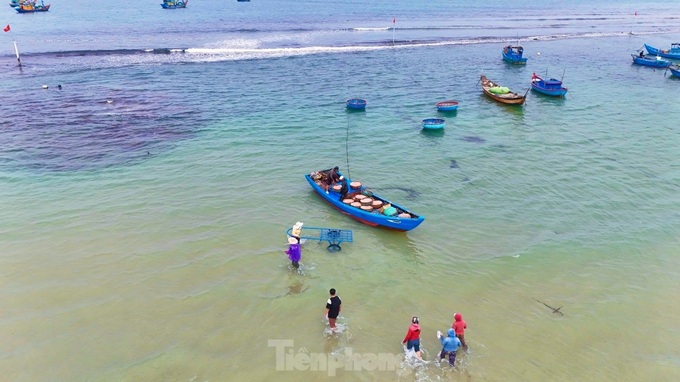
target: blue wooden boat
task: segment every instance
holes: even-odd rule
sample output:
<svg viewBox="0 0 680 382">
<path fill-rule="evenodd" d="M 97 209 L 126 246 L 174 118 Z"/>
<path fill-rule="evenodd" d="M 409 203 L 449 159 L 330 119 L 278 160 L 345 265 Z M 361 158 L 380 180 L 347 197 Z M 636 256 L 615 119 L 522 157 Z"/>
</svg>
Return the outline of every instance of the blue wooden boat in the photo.
<svg viewBox="0 0 680 382">
<path fill-rule="evenodd" d="M 442 129 L 445 127 L 445 119 L 439 118 L 429 118 L 427 119 L 423 119 L 422 121 L 422 125 L 423 129 L 433 130 L 437 130 Z"/>
<path fill-rule="evenodd" d="M 680 78 L 680 66 L 676 65 L 672 65 L 668 67 L 668 68 L 673 76 Z"/>
<path fill-rule="evenodd" d="M 514 46 L 508 45 L 503 48 L 502 53 L 503 60 L 509 63 L 514 64 L 520 64 L 518 65 L 526 64 L 527 58 L 523 57 L 523 47 L 518 45 L 519 46 Z"/>
<path fill-rule="evenodd" d="M 562 86 L 562 81 L 552 78 L 545 80 L 539 76 L 535 73 L 533 73 L 531 84 L 532 89 L 538 92 L 546 95 L 558 97 L 563 96 L 567 93 L 568 89 Z"/>
<path fill-rule="evenodd" d="M 10 7 L 14 8 L 19 7 L 22 1 L 23 0 L 11 0 L 9 4 L 10 6 Z"/>
<path fill-rule="evenodd" d="M 661 50 L 647 44 L 644 44 L 644 48 L 646 49 L 649 54 L 663 57 L 665 58 L 676 59 L 680 60 L 680 43 L 672 43 L 670 50 Z"/>
<path fill-rule="evenodd" d="M 377 195 L 364 187 L 360 182 L 353 182 L 348 177 L 346 180 L 350 186 L 344 200 L 340 200 L 341 194 L 333 186 L 327 195 L 321 185 L 322 180 L 326 171 L 316 171 L 304 176 L 314 191 L 325 201 L 344 214 L 362 223 L 375 227 L 379 227 L 403 231 L 408 231 L 414 229 L 424 221 L 424 217 L 415 214 L 405 208 Z M 355 198 L 358 199 L 364 194 L 362 202 L 354 202 Z M 362 203 L 368 198 L 370 198 L 370 204 Z M 345 202 L 345 200 L 356 204 L 354 206 Z M 376 206 L 375 210 L 372 206 Z"/>
<path fill-rule="evenodd" d="M 361 110 L 366 108 L 367 101 L 363 99 L 355 98 L 351 98 L 353 99 L 348 99 L 346 102 L 346 106 L 348 109 Z"/>
<path fill-rule="evenodd" d="M 659 68 L 665 68 L 670 66 L 672 64 L 668 61 L 663 59 L 659 56 L 651 57 L 645 56 L 641 53 L 639 54 L 631 54 L 634 64 L 652 67 Z"/>
<path fill-rule="evenodd" d="M 14 8 L 18 13 L 28 13 L 41 12 L 45 12 L 49 10 L 51 4 L 46 5 L 41 0 L 41 4 L 37 4 L 37 1 L 20 1 L 19 6 Z"/>
<path fill-rule="evenodd" d="M 447 101 L 443 101 L 436 103 L 436 106 L 439 111 L 453 111 L 457 110 L 458 106 L 458 101 L 452 100 L 445 100 Z"/>
<path fill-rule="evenodd" d="M 188 3 L 188 0 L 163 0 L 163 3 L 161 4 L 162 8 L 167 9 L 187 8 L 186 7 Z"/>
</svg>

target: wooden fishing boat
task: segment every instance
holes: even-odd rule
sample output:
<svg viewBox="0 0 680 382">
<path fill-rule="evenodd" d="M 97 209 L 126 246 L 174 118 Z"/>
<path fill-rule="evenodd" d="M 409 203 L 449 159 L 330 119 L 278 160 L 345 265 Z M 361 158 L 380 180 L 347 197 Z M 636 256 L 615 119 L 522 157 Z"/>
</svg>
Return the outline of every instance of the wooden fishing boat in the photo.
<svg viewBox="0 0 680 382">
<path fill-rule="evenodd" d="M 503 47 L 502 54 L 503 60 L 509 63 L 521 65 L 526 64 L 527 58 L 523 56 L 523 47 L 518 45 L 519 46 L 515 46 L 510 45 Z"/>
<path fill-rule="evenodd" d="M 49 10 L 51 4 L 46 5 L 41 0 L 41 4 L 37 4 L 37 1 L 21 1 L 18 7 L 13 8 L 19 13 L 26 13 L 41 12 L 45 12 Z"/>
<path fill-rule="evenodd" d="M 336 187 L 331 187 L 328 195 L 324 190 L 322 183 L 324 175 L 328 170 L 316 171 L 304 176 L 312 188 L 322 199 L 347 216 L 370 226 L 386 228 L 401 231 L 408 231 L 414 229 L 424 221 L 424 217 L 417 215 L 403 207 L 377 195 L 366 188 L 359 182 L 353 182 L 348 177 L 346 180 L 350 186 L 344 200 L 340 200 L 342 196 Z"/>
<path fill-rule="evenodd" d="M 562 86 L 562 81 L 552 78 L 545 80 L 539 76 L 535 73 L 533 73 L 531 84 L 532 89 L 538 92 L 546 95 L 558 97 L 563 96 L 567 93 L 568 89 Z"/>
<path fill-rule="evenodd" d="M 459 104 L 458 101 L 452 100 L 447 100 L 445 101 L 438 102 L 437 101 L 436 106 L 439 111 L 453 111 L 457 110 Z"/>
<path fill-rule="evenodd" d="M 442 129 L 445 127 L 445 119 L 439 118 L 429 118 L 427 119 L 423 119 L 422 121 L 422 125 L 423 129 L 433 130 L 437 130 Z"/>
<path fill-rule="evenodd" d="M 668 68 L 673 76 L 680 78 L 680 66 L 676 65 L 672 65 L 668 67 Z"/>
<path fill-rule="evenodd" d="M 488 79 L 485 75 L 481 75 L 480 80 L 481 84 L 484 94 L 497 101 L 501 103 L 513 105 L 520 105 L 524 104 L 529 89 L 522 95 L 512 91 L 506 87 L 501 86 Z"/>
<path fill-rule="evenodd" d="M 188 0 L 163 0 L 163 3 L 161 3 L 162 8 L 167 9 L 187 8 Z"/>
<path fill-rule="evenodd" d="M 641 54 L 631 54 L 632 59 L 634 64 L 658 68 L 666 68 L 672 64 L 668 61 L 663 59 L 659 56 L 651 57 L 645 56 Z"/>
<path fill-rule="evenodd" d="M 348 99 L 346 102 L 346 106 L 348 109 L 361 110 L 365 109 L 366 107 L 367 101 L 363 99 L 355 98 L 351 98 L 353 99 Z"/>
<path fill-rule="evenodd" d="M 644 44 L 644 47 L 650 55 L 660 56 L 664 58 L 676 59 L 680 60 L 680 43 L 672 43 L 670 49 L 666 50 L 661 50 L 647 44 Z"/>
</svg>

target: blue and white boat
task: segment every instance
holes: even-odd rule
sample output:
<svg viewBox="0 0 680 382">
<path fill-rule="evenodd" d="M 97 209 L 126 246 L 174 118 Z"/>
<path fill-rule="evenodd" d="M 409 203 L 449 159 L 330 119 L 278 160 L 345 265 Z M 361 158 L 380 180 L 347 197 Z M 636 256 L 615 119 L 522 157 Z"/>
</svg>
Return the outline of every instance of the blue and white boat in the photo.
<svg viewBox="0 0 680 382">
<path fill-rule="evenodd" d="M 350 186 L 344 200 L 340 200 L 342 196 L 334 186 L 326 193 L 322 187 L 324 171 L 316 171 L 304 176 L 314 191 L 325 201 L 345 215 L 369 226 L 386 228 L 401 231 L 408 231 L 414 229 L 424 221 L 424 217 L 413 213 L 405 208 L 377 195 L 366 188 L 359 182 L 353 182 L 348 177 L 346 180 Z"/>
<path fill-rule="evenodd" d="M 503 60 L 509 63 L 513 64 L 517 64 L 521 65 L 526 64 L 527 58 L 522 56 L 524 51 L 522 46 L 516 46 L 508 45 L 503 48 L 502 53 Z"/>
<path fill-rule="evenodd" d="M 680 60 L 680 43 L 672 43 L 670 49 L 666 50 L 661 50 L 647 44 L 644 44 L 644 47 L 650 55 L 654 55 L 659 56 L 665 58 L 676 59 Z"/>
<path fill-rule="evenodd" d="M 188 0 L 163 0 L 163 3 L 161 4 L 162 8 L 167 9 L 187 8 Z"/>
<path fill-rule="evenodd" d="M 445 119 L 439 118 L 429 118 L 427 119 L 423 119 L 422 121 L 422 125 L 423 129 L 432 130 L 436 130 L 443 129 L 445 126 Z"/>
<path fill-rule="evenodd" d="M 357 98 L 351 98 L 353 99 L 348 99 L 346 102 L 346 107 L 349 109 L 358 110 L 362 110 L 366 108 L 367 101 L 363 99 Z"/>
<path fill-rule="evenodd" d="M 23 0 L 10 0 L 10 4 L 9 2 L 10 7 L 15 8 L 20 6 L 22 1 Z"/>
<path fill-rule="evenodd" d="M 532 89 L 538 92 L 546 95 L 558 97 L 563 96 L 567 93 L 568 89 L 565 87 L 563 87 L 562 81 L 552 78 L 545 80 L 539 76 L 535 73 L 533 73 L 531 84 Z"/>
<path fill-rule="evenodd" d="M 680 66 L 676 65 L 672 65 L 668 67 L 668 69 L 671 73 L 674 76 L 680 78 Z"/>
<path fill-rule="evenodd" d="M 651 57 L 646 56 L 641 53 L 639 54 L 631 54 L 634 64 L 658 68 L 665 68 L 670 66 L 672 64 L 668 61 L 663 59 L 659 56 Z"/>
</svg>

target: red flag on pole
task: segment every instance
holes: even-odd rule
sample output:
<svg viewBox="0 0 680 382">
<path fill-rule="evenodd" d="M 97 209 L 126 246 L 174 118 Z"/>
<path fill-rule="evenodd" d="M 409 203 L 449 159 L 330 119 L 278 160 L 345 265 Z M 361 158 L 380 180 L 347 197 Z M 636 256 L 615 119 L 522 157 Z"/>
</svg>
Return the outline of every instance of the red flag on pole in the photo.
<svg viewBox="0 0 680 382">
<path fill-rule="evenodd" d="M 9 32 L 11 29 L 9 24 L 6 24 L 8 25 L 4 28 L 3 29 L 4 32 Z"/>
<path fill-rule="evenodd" d="M 634 14 L 636 17 L 638 14 L 638 13 L 636 10 Z"/>
<path fill-rule="evenodd" d="M 393 18 L 393 24 L 396 23 L 396 18 Z"/>
</svg>

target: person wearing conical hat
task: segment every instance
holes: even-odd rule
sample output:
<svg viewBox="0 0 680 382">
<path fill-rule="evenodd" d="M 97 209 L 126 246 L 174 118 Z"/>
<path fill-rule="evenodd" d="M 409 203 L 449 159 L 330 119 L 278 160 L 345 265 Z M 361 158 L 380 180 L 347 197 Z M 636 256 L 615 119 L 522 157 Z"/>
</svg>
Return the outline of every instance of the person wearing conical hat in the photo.
<svg viewBox="0 0 680 382">
<path fill-rule="evenodd" d="M 299 243 L 299 239 L 292 237 L 288 237 L 289 246 L 288 250 L 284 251 L 288 256 L 288 257 L 291 262 L 293 267 L 297 269 L 299 268 L 299 262 L 301 258 L 301 248 Z"/>
</svg>

